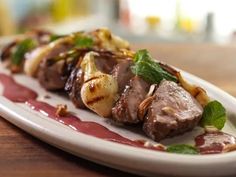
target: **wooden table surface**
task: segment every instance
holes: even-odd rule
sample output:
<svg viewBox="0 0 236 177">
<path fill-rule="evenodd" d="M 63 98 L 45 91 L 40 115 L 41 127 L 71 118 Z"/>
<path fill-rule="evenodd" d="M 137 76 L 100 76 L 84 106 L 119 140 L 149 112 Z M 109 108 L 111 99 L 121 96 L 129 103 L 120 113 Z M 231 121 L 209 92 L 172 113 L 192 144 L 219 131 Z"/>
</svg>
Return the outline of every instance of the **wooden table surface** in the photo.
<svg viewBox="0 0 236 177">
<path fill-rule="evenodd" d="M 14 176 L 21 177 L 56 177 L 60 176 L 65 177 L 70 177 L 74 176 L 78 177 L 87 176 L 91 177 L 120 176 L 135 176 L 130 174 L 126 173 L 96 164 L 69 154 L 51 146 L 29 135 L 13 125 L 9 123 L 2 118 L 0 118 L 0 177 L 10 177 Z M 152 45 L 145 44 L 133 46 L 135 49 L 140 48 L 146 48 L 150 50 L 153 56 L 168 63 L 201 77 L 206 80 L 207 80 L 233 95 L 236 96 L 236 48 L 232 46 L 218 46 L 210 44 L 150 44 Z"/>
</svg>

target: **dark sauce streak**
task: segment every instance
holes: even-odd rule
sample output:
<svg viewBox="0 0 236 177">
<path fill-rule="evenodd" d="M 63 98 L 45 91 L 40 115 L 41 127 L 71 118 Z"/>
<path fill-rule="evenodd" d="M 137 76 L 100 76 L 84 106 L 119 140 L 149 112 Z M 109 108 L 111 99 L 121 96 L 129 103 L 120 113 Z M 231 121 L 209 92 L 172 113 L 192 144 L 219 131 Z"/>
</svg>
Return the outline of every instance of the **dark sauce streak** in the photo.
<svg viewBox="0 0 236 177">
<path fill-rule="evenodd" d="M 14 102 L 26 102 L 27 100 L 36 99 L 37 97 L 37 93 L 28 88 L 23 86 L 20 84 L 16 83 L 14 79 L 12 77 L 5 74 L 0 74 L 0 81 L 3 85 L 4 86 L 3 91 L 3 96 L 10 100 Z"/>
<path fill-rule="evenodd" d="M 50 118 L 55 120 L 77 131 L 91 136 L 110 141 L 136 147 L 161 151 L 164 151 L 164 148 L 161 146 L 150 146 L 146 147 L 145 142 L 139 141 L 131 140 L 120 135 L 97 123 L 88 121 L 83 121 L 77 117 L 71 114 L 64 116 L 56 116 L 56 108 L 52 106 L 47 103 L 36 100 L 37 96 L 37 93 L 30 89 L 26 87 L 15 82 L 12 77 L 4 74 L 0 74 L 0 81 L 4 87 L 3 96 L 10 100 L 14 102 L 20 102 L 24 103 L 34 110 L 45 114 Z"/>
<path fill-rule="evenodd" d="M 95 137 L 106 140 L 120 143 L 137 147 L 148 148 L 143 146 L 145 144 L 139 141 L 133 141 L 122 136 L 116 133 L 111 131 L 107 128 L 97 123 L 88 121 L 82 121 L 77 117 L 71 114 L 62 117 L 56 115 L 56 108 L 52 106 L 47 103 L 34 100 L 30 100 L 25 103 L 32 109 L 39 112 L 43 112 L 45 116 L 45 114 L 49 117 L 59 122 L 64 124 L 77 131 Z M 158 148 L 156 148 L 153 147 L 148 149 L 153 149 L 158 150 Z"/>
</svg>

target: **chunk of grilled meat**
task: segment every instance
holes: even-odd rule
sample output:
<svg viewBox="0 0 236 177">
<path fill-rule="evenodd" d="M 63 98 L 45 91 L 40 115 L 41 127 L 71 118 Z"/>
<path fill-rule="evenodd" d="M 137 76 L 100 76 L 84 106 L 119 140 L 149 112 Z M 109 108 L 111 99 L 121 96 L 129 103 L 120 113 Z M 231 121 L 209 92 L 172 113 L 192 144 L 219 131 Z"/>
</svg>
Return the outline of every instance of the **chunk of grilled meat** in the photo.
<svg viewBox="0 0 236 177">
<path fill-rule="evenodd" d="M 120 98 L 112 109 L 112 118 L 116 121 L 122 123 L 137 123 L 142 121 L 142 120 L 138 118 L 138 109 L 139 105 L 145 98 L 149 88 L 150 84 L 149 84 L 139 77 L 137 76 L 136 76 L 132 78 L 129 83 L 126 87 Z"/>
<path fill-rule="evenodd" d="M 78 58 L 74 58 L 68 57 L 67 59 L 67 56 L 57 59 L 60 55 L 63 56 L 69 50 L 73 47 L 72 45 L 68 43 L 64 43 L 64 44 L 59 45 L 52 49 L 44 59 L 43 58 L 40 64 L 39 64 L 37 76 L 41 85 L 48 90 L 59 90 L 64 89 L 65 84 L 73 67 L 77 62 Z"/>
<path fill-rule="evenodd" d="M 203 111 L 201 106 L 193 96 L 181 87 L 174 82 L 170 81 L 163 80 L 158 87 L 153 95 L 153 99 L 150 105 L 149 104 L 147 115 L 144 121 L 143 129 L 148 136 L 157 141 L 161 140 L 167 137 L 171 137 L 175 135 L 181 134 L 194 128 L 198 123 L 202 115 Z"/>
<path fill-rule="evenodd" d="M 92 50 L 99 54 L 98 56 L 95 56 L 95 62 L 97 69 L 105 73 L 110 74 L 112 71 L 114 67 L 117 63 L 119 59 L 120 58 L 117 58 L 115 54 L 109 51 L 103 50 Z"/>
<path fill-rule="evenodd" d="M 17 44 L 18 42 L 19 44 L 19 40 L 15 40 L 11 42 L 5 46 L 3 48 L 1 51 L 1 56 L 0 57 L 2 62 L 7 61 L 5 60 L 10 60 L 11 54 L 11 53 L 13 49 Z"/>
<path fill-rule="evenodd" d="M 115 65 L 114 69 L 113 67 L 112 73 L 113 77 L 117 80 L 119 89 L 119 92 L 120 94 L 124 91 L 125 87 L 128 83 L 133 76 L 134 78 L 134 75 L 131 70 L 131 68 L 130 68 L 133 63 L 133 61 L 129 59 L 125 59 L 127 60 L 123 60 L 119 61 L 117 65 Z"/>
<path fill-rule="evenodd" d="M 77 108 L 85 108 L 85 106 L 82 100 L 81 95 L 81 88 L 84 82 L 84 74 L 81 68 L 79 67 L 75 67 L 71 73 L 67 81 L 65 86 L 65 90 L 69 95 L 69 96 L 73 103 Z"/>
</svg>

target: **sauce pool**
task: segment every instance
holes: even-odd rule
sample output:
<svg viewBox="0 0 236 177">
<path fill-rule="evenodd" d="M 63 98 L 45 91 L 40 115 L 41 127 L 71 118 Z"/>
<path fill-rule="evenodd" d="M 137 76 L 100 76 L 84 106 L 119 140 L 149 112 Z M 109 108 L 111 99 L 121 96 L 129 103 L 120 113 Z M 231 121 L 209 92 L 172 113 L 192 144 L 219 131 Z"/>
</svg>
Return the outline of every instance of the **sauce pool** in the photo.
<svg viewBox="0 0 236 177">
<path fill-rule="evenodd" d="M 233 136 L 226 133 L 220 132 L 222 131 L 218 131 L 216 132 L 207 132 L 203 134 L 196 137 L 195 140 L 195 145 L 201 154 L 214 154 L 221 153 L 229 151 L 234 150 L 236 149 L 236 138 Z"/>
<path fill-rule="evenodd" d="M 16 83 L 14 79 L 12 77 L 5 74 L 0 73 L 0 81 L 3 85 L 4 86 L 3 91 L 3 96 L 12 101 L 13 102 L 24 102 L 31 99 L 36 99 L 38 95 L 37 94 L 37 93 L 26 87 L 21 85 L 21 84 Z"/>
</svg>

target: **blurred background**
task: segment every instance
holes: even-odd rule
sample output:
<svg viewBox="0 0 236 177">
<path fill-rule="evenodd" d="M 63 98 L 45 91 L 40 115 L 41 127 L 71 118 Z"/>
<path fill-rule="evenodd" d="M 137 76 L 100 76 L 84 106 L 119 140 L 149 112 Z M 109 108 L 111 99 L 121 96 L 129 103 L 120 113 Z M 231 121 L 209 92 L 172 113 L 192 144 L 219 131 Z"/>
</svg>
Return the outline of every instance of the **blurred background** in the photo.
<svg viewBox="0 0 236 177">
<path fill-rule="evenodd" d="M 73 31 L 93 29 L 99 27 L 108 27 L 117 34 L 128 39 L 131 42 L 201 42 L 222 43 L 236 43 L 236 9 L 236 0 L 145 0 L 0 0 L 0 36 L 12 35 L 17 33 L 21 33 L 28 29 L 43 27 L 61 33 L 68 33 Z"/>
</svg>

